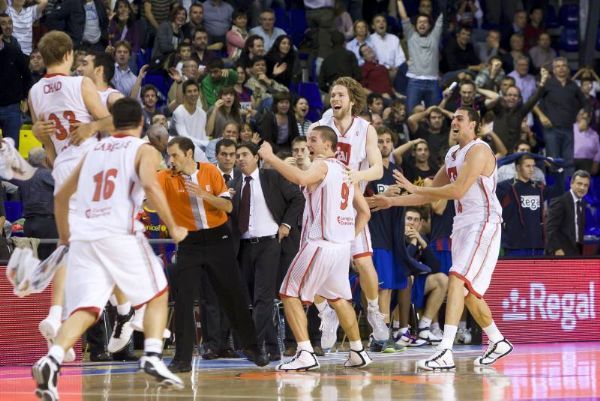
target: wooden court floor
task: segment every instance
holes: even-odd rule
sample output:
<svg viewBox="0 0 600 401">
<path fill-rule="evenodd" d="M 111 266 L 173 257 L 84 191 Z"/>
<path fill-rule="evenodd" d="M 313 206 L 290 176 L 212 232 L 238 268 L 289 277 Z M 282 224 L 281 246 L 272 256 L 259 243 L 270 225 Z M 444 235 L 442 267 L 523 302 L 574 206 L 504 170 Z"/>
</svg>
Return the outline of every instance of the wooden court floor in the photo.
<svg viewBox="0 0 600 401">
<path fill-rule="evenodd" d="M 242 360 L 197 361 L 193 372 L 182 375 L 187 387 L 182 391 L 165 391 L 156 387 L 144 374 L 136 371 L 136 365 L 131 363 L 88 363 L 63 367 L 59 387 L 62 401 L 84 400 L 88 401 L 119 400 L 245 400 L 351 401 L 382 400 L 490 400 L 600 400 L 600 343 L 564 343 L 558 344 L 517 345 L 514 352 L 493 368 L 475 369 L 472 361 L 483 349 L 478 346 L 458 346 L 455 353 L 456 371 L 445 373 L 424 373 L 415 371 L 415 360 L 430 354 L 432 349 L 428 347 L 408 350 L 398 354 L 371 354 L 376 362 L 362 370 L 343 369 L 344 353 L 331 354 L 321 359 L 322 366 L 319 371 L 304 373 L 275 373 L 273 366 L 258 368 Z M 33 382 L 29 375 L 29 367 L 0 367 L 0 401 L 35 400 Z"/>
</svg>

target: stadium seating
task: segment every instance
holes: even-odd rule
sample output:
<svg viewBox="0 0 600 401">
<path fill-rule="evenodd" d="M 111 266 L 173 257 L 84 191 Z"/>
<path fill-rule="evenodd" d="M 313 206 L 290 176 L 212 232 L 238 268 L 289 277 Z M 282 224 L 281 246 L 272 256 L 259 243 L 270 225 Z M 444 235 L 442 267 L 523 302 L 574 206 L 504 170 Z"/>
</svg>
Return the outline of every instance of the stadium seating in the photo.
<svg viewBox="0 0 600 401">
<path fill-rule="evenodd" d="M 565 27 L 562 32 L 560 38 L 559 42 L 560 46 L 560 50 L 567 52 L 577 52 L 579 48 L 579 33 L 577 27 Z"/>
<path fill-rule="evenodd" d="M 578 27 L 579 21 L 579 9 L 578 4 L 565 4 L 560 7 L 559 13 L 559 21 L 562 26 L 567 27 Z"/>
</svg>

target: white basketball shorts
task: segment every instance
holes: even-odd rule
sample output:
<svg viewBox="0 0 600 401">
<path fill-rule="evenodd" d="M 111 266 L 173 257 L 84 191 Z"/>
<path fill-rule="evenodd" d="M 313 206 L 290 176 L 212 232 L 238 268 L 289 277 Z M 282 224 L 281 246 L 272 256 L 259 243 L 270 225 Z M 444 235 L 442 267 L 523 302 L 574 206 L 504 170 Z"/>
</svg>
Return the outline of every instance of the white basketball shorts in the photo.
<svg viewBox="0 0 600 401">
<path fill-rule="evenodd" d="M 452 242 L 452 266 L 449 273 L 458 277 L 465 282 L 465 297 L 469 292 L 478 298 L 482 298 L 488 288 L 499 256 L 501 233 L 501 223 L 484 223 L 471 225 L 454 230 L 451 236 Z"/>
<path fill-rule="evenodd" d="M 116 286 L 118 286 L 135 308 L 139 308 L 151 300 L 163 294 L 168 288 L 162 264 L 152 251 L 146 239 L 141 234 L 136 236 L 132 235 L 121 235 L 94 241 L 72 241 L 69 249 L 65 289 L 65 303 L 67 316 L 78 310 L 86 310 L 98 314 L 102 311 Z"/>
<path fill-rule="evenodd" d="M 370 233 L 368 226 L 369 225 L 365 225 L 365 227 L 354 239 L 351 246 L 352 258 L 355 259 L 367 256 L 372 256 L 373 252 Z"/>
<path fill-rule="evenodd" d="M 351 300 L 352 294 L 348 277 L 350 264 L 351 248 L 350 244 L 328 244 L 323 241 L 306 241 L 302 245 L 298 253 L 292 262 L 284 279 L 280 291 L 280 297 L 298 297 L 305 303 L 312 303 L 317 294 L 331 301 L 342 299 Z"/>
</svg>

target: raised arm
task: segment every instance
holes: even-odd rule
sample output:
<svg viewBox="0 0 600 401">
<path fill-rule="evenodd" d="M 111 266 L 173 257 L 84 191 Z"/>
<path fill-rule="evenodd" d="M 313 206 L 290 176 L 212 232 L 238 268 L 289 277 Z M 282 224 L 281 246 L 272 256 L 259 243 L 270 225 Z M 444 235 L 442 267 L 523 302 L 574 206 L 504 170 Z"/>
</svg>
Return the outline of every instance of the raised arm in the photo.
<svg viewBox="0 0 600 401">
<path fill-rule="evenodd" d="M 292 166 L 286 163 L 274 154 L 272 147 L 267 141 L 264 141 L 259 150 L 259 156 L 281 174 L 284 178 L 293 183 L 302 186 L 309 186 L 318 183 L 324 179 L 327 173 L 327 167 L 325 163 L 321 161 L 315 161 L 308 170 L 304 171 L 294 166 Z"/>
<path fill-rule="evenodd" d="M 497 102 L 499 98 L 499 94 L 493 91 L 486 89 L 481 88 L 477 88 L 477 92 L 481 94 L 486 97 L 485 104 L 486 108 L 491 108 Z"/>
<path fill-rule="evenodd" d="M 401 165 L 403 161 L 403 157 L 406 152 L 410 150 L 419 143 L 422 142 L 426 142 L 425 140 L 421 138 L 417 138 L 417 139 L 412 140 L 405 143 L 405 144 L 401 145 L 394 150 L 392 154 L 395 164 L 400 165 Z"/>
</svg>

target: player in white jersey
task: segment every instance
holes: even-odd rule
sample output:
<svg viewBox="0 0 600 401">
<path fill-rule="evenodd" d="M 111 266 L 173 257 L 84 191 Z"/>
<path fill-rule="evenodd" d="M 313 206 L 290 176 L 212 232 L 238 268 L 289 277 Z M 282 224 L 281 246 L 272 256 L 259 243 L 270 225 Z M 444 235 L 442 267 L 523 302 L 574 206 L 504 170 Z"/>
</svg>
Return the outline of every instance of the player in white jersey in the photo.
<svg viewBox="0 0 600 401">
<path fill-rule="evenodd" d="M 495 193 L 497 173 L 496 160 L 491 148 L 477 137 L 480 123 L 478 112 L 466 107 L 459 107 L 455 113 L 451 125 L 451 135 L 455 136 L 458 144 L 450 149 L 445 159 L 445 164 L 435 176 L 432 187 L 419 187 L 414 185 L 400 173 L 395 173 L 398 184 L 412 194 L 393 198 L 377 195 L 369 199 L 370 206 L 377 209 L 393 206 L 412 206 L 424 204 L 441 199 L 454 199 L 456 214 L 453 225 L 452 240 L 452 265 L 450 272 L 443 338 L 435 353 L 429 358 L 417 362 L 417 367 L 426 370 L 449 370 L 455 367 L 452 352 L 452 347 L 457 330 L 457 325 L 465 305 L 475 320 L 483 329 L 491 342 L 483 355 L 475 360 L 475 366 L 490 365 L 513 350 L 512 344 L 502 336 L 492 318 L 491 312 L 483 297 L 488 287 L 499 255 L 502 211 Z"/>
<path fill-rule="evenodd" d="M 110 87 L 109 84 L 114 76 L 115 66 L 113 58 L 107 53 L 92 53 L 85 56 L 82 63 L 76 68 L 79 75 L 90 78 L 94 83 L 97 89 L 103 104 L 110 110 L 115 102 L 119 99 L 125 97 L 122 93 L 115 89 Z"/>
<path fill-rule="evenodd" d="M 116 135 L 97 142 L 80 163 L 55 196 L 55 211 L 61 244 L 70 244 L 69 265 L 66 284 L 66 307 L 69 317 L 63 324 L 48 354 L 34 364 L 32 374 L 37 384 L 36 394 L 45 400 L 58 400 L 57 379 L 64 354 L 97 319 L 113 291 L 117 285 L 138 308 L 146 304 L 148 312 L 144 322 L 145 341 L 144 354 L 140 360 L 140 368 L 157 379 L 160 385 L 183 389 L 183 382 L 166 368 L 162 360 L 162 335 L 167 319 L 168 286 L 161 262 L 153 253 L 142 232 L 143 228 L 135 218 L 145 194 L 167 227 L 172 238 L 177 244 L 187 236 L 187 230 L 175 224 L 164 194 L 157 182 L 155 173 L 160 163 L 160 154 L 140 138 L 143 125 L 142 108 L 135 99 L 127 98 L 115 102 L 113 109 Z M 77 207 L 73 213 L 69 213 L 69 199 L 77 192 Z"/>
<path fill-rule="evenodd" d="M 345 166 L 334 158 L 337 136 L 331 128 L 319 125 L 309 131 L 308 146 L 313 162 L 309 170 L 302 170 L 285 162 L 274 155 L 271 146 L 265 141 L 259 151 L 259 155 L 290 182 L 305 187 L 306 204 L 304 212 L 303 235 L 305 239 L 285 276 L 280 291 L 286 317 L 297 342 L 297 353 L 295 357 L 279 365 L 277 371 L 303 371 L 316 369 L 320 366 L 309 340 L 306 317 L 302 302 L 313 302 L 317 295 L 328 300 L 337 314 L 350 341 L 350 353 L 344 365 L 348 367 L 362 367 L 372 363 L 361 342 L 356 316 L 351 303 L 352 296 L 348 276 L 351 254 L 351 242 L 367 223 L 370 217 L 368 206 L 357 185 L 349 182 Z"/>
<path fill-rule="evenodd" d="M 348 173 L 352 182 L 359 184 L 360 190 L 364 192 L 367 183 L 383 177 L 383 169 L 382 158 L 377 145 L 377 135 L 374 127 L 365 120 L 356 116 L 364 109 L 366 101 L 363 88 L 357 81 L 349 77 L 341 77 L 334 81 L 330 91 L 331 105 L 333 112 L 332 117 L 327 117 L 313 124 L 311 128 L 320 125 L 326 125 L 333 129 L 338 137 L 336 152 L 336 157 L 350 169 Z M 380 309 L 378 296 L 379 288 L 379 281 L 372 259 L 372 250 L 370 234 L 367 225 L 352 242 L 352 250 L 353 262 L 360 275 L 360 285 L 367 299 L 367 319 L 372 327 L 374 340 L 383 341 L 388 340 L 390 333 Z M 327 350 L 334 345 L 337 339 L 336 335 L 339 324 L 334 313 L 321 298 L 315 302 L 322 321 L 322 347 Z"/>
</svg>

